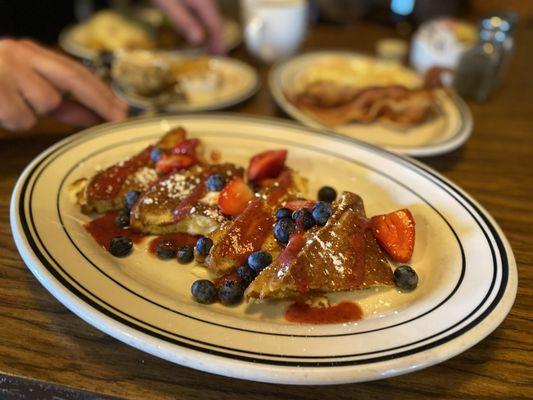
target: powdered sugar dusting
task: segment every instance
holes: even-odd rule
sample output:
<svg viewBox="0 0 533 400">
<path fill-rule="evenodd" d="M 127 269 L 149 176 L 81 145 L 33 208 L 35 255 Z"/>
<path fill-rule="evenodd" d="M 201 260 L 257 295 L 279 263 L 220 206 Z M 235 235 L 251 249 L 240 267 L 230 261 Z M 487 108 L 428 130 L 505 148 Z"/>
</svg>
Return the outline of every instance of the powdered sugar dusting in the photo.
<svg viewBox="0 0 533 400">
<path fill-rule="evenodd" d="M 339 252 L 334 251 L 333 244 L 331 240 L 327 241 L 322 240 L 318 234 L 308 240 L 307 240 L 306 244 L 309 245 L 315 242 L 319 245 L 322 251 L 319 253 L 319 257 L 324 261 L 332 265 L 339 274 L 344 275 L 345 271 L 344 265 L 346 261 L 345 255 Z M 333 237 L 334 232 L 331 232 Z"/>
<path fill-rule="evenodd" d="M 189 195 L 191 192 L 191 185 L 187 181 L 185 175 L 175 173 L 163 181 L 160 182 L 160 187 L 167 197 L 173 199 Z"/>
<path fill-rule="evenodd" d="M 155 169 L 147 167 L 143 167 L 136 172 L 133 177 L 134 181 L 138 184 L 141 190 L 145 190 L 150 184 L 154 182 L 158 179 L 158 175 Z"/>
<path fill-rule="evenodd" d="M 219 212 L 218 208 L 214 207 L 210 207 L 203 210 L 202 214 L 207 217 L 212 219 L 219 223 L 225 222 L 226 218 L 224 215 Z"/>
<path fill-rule="evenodd" d="M 280 269 L 277 272 L 277 277 L 281 279 L 282 278 L 286 275 L 289 267 L 289 265 L 282 264 Z"/>
</svg>

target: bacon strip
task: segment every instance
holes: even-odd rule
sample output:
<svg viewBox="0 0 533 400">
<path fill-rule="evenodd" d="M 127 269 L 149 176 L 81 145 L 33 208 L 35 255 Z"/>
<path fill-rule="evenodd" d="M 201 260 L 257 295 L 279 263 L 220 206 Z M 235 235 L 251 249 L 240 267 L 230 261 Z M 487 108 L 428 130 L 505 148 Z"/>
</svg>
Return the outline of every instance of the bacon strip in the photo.
<svg viewBox="0 0 533 400">
<path fill-rule="evenodd" d="M 432 114 L 435 105 L 433 89 L 410 89 L 397 85 L 378 87 L 370 87 L 359 90 L 351 89 L 338 85 L 333 82 L 316 82 L 308 87 L 305 91 L 293 97 L 291 101 L 299 108 L 316 118 L 322 123 L 329 126 L 341 125 L 351 122 L 358 122 L 369 123 L 381 119 L 406 127 L 419 124 L 427 120 Z"/>
</svg>

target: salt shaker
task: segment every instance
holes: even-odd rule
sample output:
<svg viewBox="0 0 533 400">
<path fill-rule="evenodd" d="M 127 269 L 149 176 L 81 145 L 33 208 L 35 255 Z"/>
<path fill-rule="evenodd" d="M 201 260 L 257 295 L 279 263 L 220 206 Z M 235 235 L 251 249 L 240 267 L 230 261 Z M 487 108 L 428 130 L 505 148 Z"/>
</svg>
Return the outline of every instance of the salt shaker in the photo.
<svg viewBox="0 0 533 400">
<path fill-rule="evenodd" d="M 457 68 L 453 84 L 458 93 L 465 97 L 469 97 L 481 102 L 486 101 L 501 82 L 502 75 L 512 51 L 513 46 L 512 31 L 515 25 L 504 17 L 511 14 L 502 12 L 482 19 L 479 34 L 479 41 L 473 48 L 465 52 L 462 57 Z"/>
</svg>

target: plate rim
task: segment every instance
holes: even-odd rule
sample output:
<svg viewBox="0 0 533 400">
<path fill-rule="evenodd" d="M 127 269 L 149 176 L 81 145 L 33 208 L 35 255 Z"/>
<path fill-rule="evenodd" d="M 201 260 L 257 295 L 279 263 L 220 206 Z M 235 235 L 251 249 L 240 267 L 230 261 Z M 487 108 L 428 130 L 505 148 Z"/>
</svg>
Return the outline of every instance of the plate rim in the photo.
<svg viewBox="0 0 533 400">
<path fill-rule="evenodd" d="M 288 65 L 305 57 L 336 55 L 341 55 L 353 57 L 361 57 L 378 60 L 373 56 L 359 52 L 346 50 L 319 50 L 319 49 L 298 54 L 288 59 L 277 62 L 271 68 L 268 75 L 268 87 L 276 104 L 292 119 L 310 128 L 332 131 L 338 134 L 358 141 L 362 141 L 362 139 L 355 138 L 337 131 L 320 123 L 312 118 L 305 115 L 293 105 L 287 101 L 279 83 L 283 71 Z M 423 146 L 381 146 L 367 142 L 373 146 L 386 148 L 387 150 L 415 157 L 426 157 L 444 154 L 455 150 L 460 147 L 468 140 L 472 133 L 473 127 L 473 118 L 470 109 L 464 100 L 454 91 L 450 91 L 447 95 L 462 117 L 463 123 L 460 129 L 450 138 L 446 142 Z M 410 67 L 405 67 L 416 74 L 420 75 Z"/>
<path fill-rule="evenodd" d="M 455 190 L 476 207 L 479 215 L 486 218 L 487 225 L 494 227 L 494 235 L 502 242 L 509 265 L 509 278 L 502 297 L 486 317 L 485 321 L 492 320 L 482 328 L 478 324 L 466 332 L 477 332 L 476 338 L 464 342 L 458 341 L 458 337 L 452 339 L 444 346 L 449 347 L 456 343 L 454 351 L 443 352 L 436 357 L 417 361 L 414 367 L 390 369 L 380 374 L 372 372 L 371 363 L 365 372 L 354 376 L 354 369 L 358 370 L 366 366 L 335 367 L 335 377 L 329 367 L 299 367 L 297 373 L 290 367 L 260 365 L 255 368 L 250 368 L 250 362 L 223 358 L 202 353 L 203 363 L 193 357 L 200 352 L 179 346 L 180 357 L 171 351 L 173 346 L 138 331 L 116 321 L 97 310 L 75 295 L 52 275 L 27 248 L 28 244 L 19 227 L 18 203 L 21 187 L 36 164 L 63 144 L 76 140 L 80 136 L 103 130 L 122 123 L 108 123 L 81 132 L 64 139 L 47 149 L 34 159 L 25 169 L 18 180 L 12 195 L 10 211 L 11 225 L 17 247 L 27 266 L 49 292 L 76 314 L 97 328 L 128 344 L 159 357 L 187 366 L 205 371 L 233 377 L 268 382 L 291 384 L 328 384 L 364 381 L 397 375 L 432 365 L 452 357 L 477 343 L 493 331 L 507 315 L 514 302 L 517 286 L 516 262 L 510 246 L 501 229 L 487 211 L 461 189 L 430 168 L 417 161 L 404 156 L 389 152 L 367 143 L 332 132 L 316 130 L 275 118 L 262 118 L 230 113 L 209 113 L 209 117 L 232 118 L 259 123 L 274 122 L 300 130 L 339 137 L 343 140 L 367 147 L 378 153 L 384 152 L 407 163 L 412 164 L 438 178 L 451 188 Z M 129 123 L 161 121 L 164 117 L 138 118 L 128 121 Z M 421 353 L 379 362 L 393 364 L 398 360 L 407 360 L 425 354 Z M 199 118 L 198 114 L 176 116 L 176 118 Z M 442 349 L 440 344 L 434 350 Z M 288 370 L 294 373 L 288 375 Z"/>
</svg>

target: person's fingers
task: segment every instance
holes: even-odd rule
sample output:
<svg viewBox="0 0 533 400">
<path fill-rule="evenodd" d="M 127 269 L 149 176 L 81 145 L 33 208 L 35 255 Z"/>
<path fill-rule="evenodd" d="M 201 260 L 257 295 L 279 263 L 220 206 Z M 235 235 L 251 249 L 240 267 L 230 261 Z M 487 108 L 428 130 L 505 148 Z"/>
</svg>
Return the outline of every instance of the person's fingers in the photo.
<svg viewBox="0 0 533 400">
<path fill-rule="evenodd" d="M 192 13 L 187 8 L 180 0 L 152 0 L 166 15 L 178 30 L 182 32 L 191 43 L 198 44 L 204 41 L 205 37 L 205 33 L 202 26 Z"/>
<path fill-rule="evenodd" d="M 0 75 L 0 123 L 5 129 L 15 131 L 22 131 L 30 129 L 36 122 L 36 118 L 30 108 L 25 102 L 22 96 L 18 90 L 14 81 L 9 77 Z"/>
<path fill-rule="evenodd" d="M 38 115 L 43 115 L 47 114 L 58 107 L 61 102 L 62 97 L 58 90 L 39 75 L 31 69 L 22 68 L 17 71 L 12 71 L 17 85 L 22 95 Z"/>
<path fill-rule="evenodd" d="M 61 122 L 79 127 L 86 127 L 95 125 L 103 121 L 96 113 L 95 113 L 84 106 L 72 100 L 63 100 L 59 106 L 49 114 L 52 117 Z"/>
<path fill-rule="evenodd" d="M 23 45 L 30 49 L 33 57 L 32 62 L 33 68 L 45 78 L 58 88 L 63 91 L 71 93 L 80 103 L 93 110 L 105 119 L 110 120 L 120 120 L 126 117 L 127 104 L 116 96 L 105 84 L 82 65 L 56 53 L 45 49 L 29 41 L 20 41 Z"/>
<path fill-rule="evenodd" d="M 215 53 L 220 54 L 225 53 L 225 48 L 223 32 L 223 21 L 215 3 L 213 0 L 186 0 L 187 5 L 193 10 L 194 10 L 208 31 L 209 36 L 208 40 L 210 50 Z"/>
</svg>

